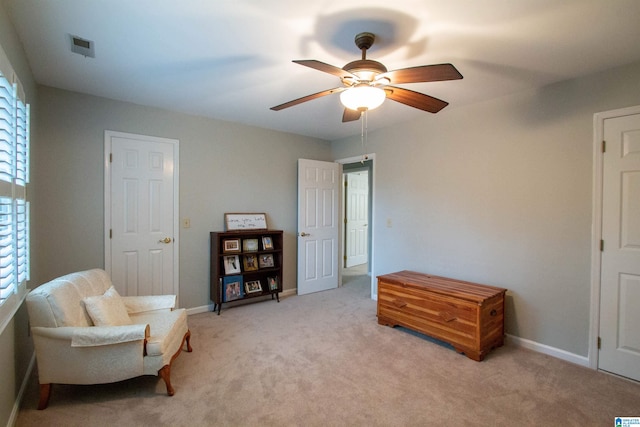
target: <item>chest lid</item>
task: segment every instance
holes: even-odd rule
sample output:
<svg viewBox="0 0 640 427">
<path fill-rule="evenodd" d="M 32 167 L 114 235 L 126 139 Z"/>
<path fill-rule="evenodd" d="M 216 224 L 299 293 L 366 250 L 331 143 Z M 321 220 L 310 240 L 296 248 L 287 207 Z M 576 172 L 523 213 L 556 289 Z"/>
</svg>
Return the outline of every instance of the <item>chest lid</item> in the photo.
<svg viewBox="0 0 640 427">
<path fill-rule="evenodd" d="M 506 292 L 506 289 L 497 287 L 469 282 L 405 270 L 399 272 L 378 276 L 378 280 L 409 288 L 413 288 L 427 290 L 436 293 L 479 303 L 487 299 Z"/>
</svg>

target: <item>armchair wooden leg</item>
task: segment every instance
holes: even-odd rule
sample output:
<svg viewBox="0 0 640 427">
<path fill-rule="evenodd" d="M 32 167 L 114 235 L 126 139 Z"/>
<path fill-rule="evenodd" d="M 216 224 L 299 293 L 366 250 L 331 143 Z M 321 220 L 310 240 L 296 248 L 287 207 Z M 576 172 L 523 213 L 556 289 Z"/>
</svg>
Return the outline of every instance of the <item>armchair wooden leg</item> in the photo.
<svg viewBox="0 0 640 427">
<path fill-rule="evenodd" d="M 50 384 L 40 384 L 40 396 L 37 410 L 42 410 L 46 409 L 48 405 L 51 392 L 51 387 L 53 386 L 49 383 Z"/>
<path fill-rule="evenodd" d="M 158 375 L 163 379 L 166 385 L 167 391 L 168 396 L 173 396 L 175 393 L 174 389 L 171 384 L 170 377 L 170 368 L 171 368 L 170 364 L 164 366 L 158 371 Z"/>
<path fill-rule="evenodd" d="M 172 397 L 175 393 L 175 391 L 171 384 L 170 378 L 171 364 L 175 359 L 181 352 L 186 340 L 187 348 L 187 352 L 192 352 L 192 348 L 190 344 L 191 333 L 188 329 L 184 336 L 182 341 L 181 346 L 174 355 L 173 355 L 169 364 L 164 366 L 158 371 L 158 375 L 163 379 L 166 385 L 167 389 L 167 394 Z"/>
<path fill-rule="evenodd" d="M 188 352 L 192 352 L 192 348 L 190 344 L 190 340 L 191 334 L 190 330 L 188 330 L 185 336 L 186 343 Z"/>
</svg>

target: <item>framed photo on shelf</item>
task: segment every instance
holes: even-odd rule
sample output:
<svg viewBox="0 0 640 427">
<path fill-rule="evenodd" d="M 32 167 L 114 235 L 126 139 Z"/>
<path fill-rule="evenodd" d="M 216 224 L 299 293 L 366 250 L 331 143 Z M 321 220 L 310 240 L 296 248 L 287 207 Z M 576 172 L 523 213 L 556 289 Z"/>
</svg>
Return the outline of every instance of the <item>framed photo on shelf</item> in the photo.
<svg viewBox="0 0 640 427">
<path fill-rule="evenodd" d="M 243 285 L 242 287 L 243 280 L 242 276 L 239 275 L 235 276 L 228 276 L 223 278 L 223 287 L 222 292 L 223 302 L 233 301 L 234 300 L 241 299 L 243 296 Z"/>
<path fill-rule="evenodd" d="M 250 271 L 257 270 L 258 268 L 258 260 L 256 255 L 250 254 L 249 255 L 245 255 L 243 258 L 243 263 L 244 271 Z"/>
<path fill-rule="evenodd" d="M 240 261 L 238 255 L 230 255 L 222 257 L 223 259 L 225 274 L 228 275 L 242 272 L 241 271 Z"/>
<path fill-rule="evenodd" d="M 239 252 L 241 251 L 240 240 L 241 239 L 225 239 L 223 242 L 223 252 Z"/>
<path fill-rule="evenodd" d="M 263 250 L 272 250 L 274 249 L 272 237 L 270 236 L 263 236 L 262 238 Z"/>
<path fill-rule="evenodd" d="M 258 251 L 258 241 L 257 237 L 252 239 L 243 239 L 242 243 L 243 245 L 243 251 L 247 252 L 251 252 Z"/>
<path fill-rule="evenodd" d="M 260 282 L 261 281 L 255 280 L 251 281 L 247 281 L 245 284 L 245 290 L 247 294 L 262 292 L 262 288 Z"/>
<path fill-rule="evenodd" d="M 274 259 L 273 254 L 261 254 L 258 259 L 259 263 L 259 268 L 270 268 L 274 267 Z"/>
<path fill-rule="evenodd" d="M 268 287 L 270 291 L 277 291 L 278 289 L 278 277 L 276 276 L 272 277 L 268 277 L 267 280 Z"/>
</svg>

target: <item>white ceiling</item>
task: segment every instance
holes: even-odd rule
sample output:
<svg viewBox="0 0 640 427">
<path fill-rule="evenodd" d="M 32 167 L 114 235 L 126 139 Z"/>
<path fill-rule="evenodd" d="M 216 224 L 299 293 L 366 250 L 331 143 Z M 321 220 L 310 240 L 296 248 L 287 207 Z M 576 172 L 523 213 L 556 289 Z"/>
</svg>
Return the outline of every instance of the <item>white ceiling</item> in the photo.
<svg viewBox="0 0 640 427">
<path fill-rule="evenodd" d="M 36 81 L 45 85 L 125 101 L 331 140 L 361 133 L 360 122 L 342 123 L 342 110 L 338 95 L 331 95 L 277 112 L 268 108 L 316 92 L 340 86 L 340 78 L 290 62 L 294 59 L 314 59 L 341 67 L 361 56 L 353 40 L 357 32 L 373 32 L 378 38 L 366 57 L 383 62 L 389 70 L 428 64 L 451 62 L 463 74 L 463 80 L 402 85 L 450 102 L 440 114 L 457 107 L 622 65 L 640 60 L 640 0 L 350 0 L 178 0 L 3 0 L 23 43 Z M 437 120 L 437 116 L 389 100 L 368 115 L 369 130 L 417 118 Z M 71 52 L 70 34 L 95 42 L 95 58 L 91 59 Z"/>
</svg>

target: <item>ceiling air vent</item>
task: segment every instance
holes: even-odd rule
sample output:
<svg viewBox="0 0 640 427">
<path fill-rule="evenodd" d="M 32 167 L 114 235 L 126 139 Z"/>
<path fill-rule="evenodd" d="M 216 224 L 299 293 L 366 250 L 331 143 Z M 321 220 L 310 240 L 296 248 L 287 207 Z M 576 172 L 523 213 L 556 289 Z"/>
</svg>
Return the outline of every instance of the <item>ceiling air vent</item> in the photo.
<svg viewBox="0 0 640 427">
<path fill-rule="evenodd" d="M 94 46 L 94 42 L 89 40 L 84 39 L 73 35 L 71 35 L 71 44 L 72 42 L 71 48 L 72 52 L 80 54 L 84 56 L 93 58 L 95 57 Z"/>
</svg>

